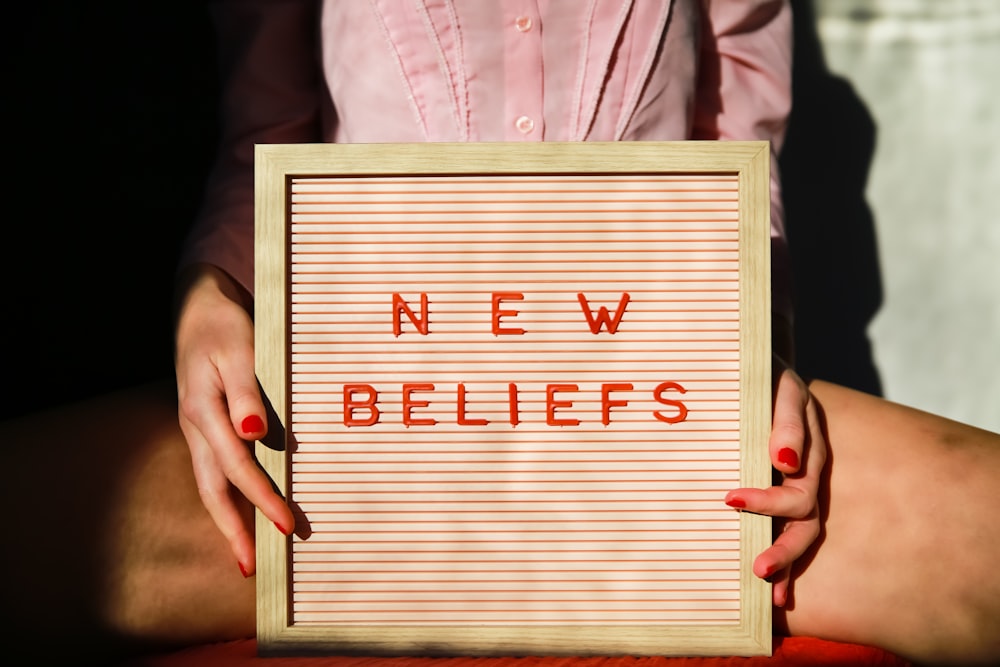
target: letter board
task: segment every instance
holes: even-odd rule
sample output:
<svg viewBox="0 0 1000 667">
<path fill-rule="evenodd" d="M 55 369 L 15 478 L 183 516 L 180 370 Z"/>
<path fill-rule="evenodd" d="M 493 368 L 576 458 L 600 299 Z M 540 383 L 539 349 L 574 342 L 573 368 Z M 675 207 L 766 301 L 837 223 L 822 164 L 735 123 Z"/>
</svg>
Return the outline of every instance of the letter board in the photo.
<svg viewBox="0 0 1000 667">
<path fill-rule="evenodd" d="M 770 653 L 770 587 L 750 574 L 751 559 L 771 542 L 770 519 L 734 511 L 721 502 L 732 487 L 769 485 L 770 352 L 768 144 L 761 142 L 622 142 L 594 143 L 258 146 L 257 153 L 256 321 L 258 378 L 274 411 L 271 439 L 257 445 L 258 459 L 296 512 L 297 533 L 287 538 L 258 516 L 258 645 L 263 655 L 311 652 L 392 654 L 634 654 L 693 655 Z"/>
</svg>

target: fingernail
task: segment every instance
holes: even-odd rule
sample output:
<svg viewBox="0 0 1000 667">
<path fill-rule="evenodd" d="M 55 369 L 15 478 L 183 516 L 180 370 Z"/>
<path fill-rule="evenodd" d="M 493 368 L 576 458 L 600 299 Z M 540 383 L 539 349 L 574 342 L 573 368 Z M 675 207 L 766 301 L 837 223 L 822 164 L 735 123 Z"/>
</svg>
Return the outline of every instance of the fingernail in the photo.
<svg viewBox="0 0 1000 667">
<path fill-rule="evenodd" d="M 746 502 L 739 498 L 733 498 L 725 501 L 726 504 L 731 507 L 737 509 L 742 509 L 746 508 Z"/>
<path fill-rule="evenodd" d="M 248 569 L 245 567 L 243 563 L 238 561 L 238 565 L 241 573 L 244 578 L 248 578 L 250 576 L 249 573 Z"/>
<path fill-rule="evenodd" d="M 788 448 L 782 448 L 778 453 L 778 461 L 787 466 L 794 468 L 798 468 L 799 464 L 799 457 L 795 450 Z"/>
<path fill-rule="evenodd" d="M 290 535 L 291 534 L 291 530 L 286 529 L 280 524 L 276 521 L 272 522 L 279 531 L 286 536 Z"/>
<path fill-rule="evenodd" d="M 264 427 L 264 422 L 258 415 L 250 415 L 243 420 L 241 424 L 242 431 L 246 434 L 251 434 L 263 431 Z"/>
</svg>

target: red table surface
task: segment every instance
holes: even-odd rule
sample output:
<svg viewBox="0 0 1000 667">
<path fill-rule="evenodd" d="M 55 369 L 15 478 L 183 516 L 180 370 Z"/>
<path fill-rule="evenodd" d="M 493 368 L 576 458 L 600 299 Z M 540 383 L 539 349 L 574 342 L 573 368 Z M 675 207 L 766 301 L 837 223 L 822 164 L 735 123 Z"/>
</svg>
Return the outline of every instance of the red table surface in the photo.
<svg viewBox="0 0 1000 667">
<path fill-rule="evenodd" d="M 891 653 L 874 647 L 834 642 L 808 637 L 775 637 L 772 657 L 554 657 L 377 657 L 365 656 L 285 657 L 258 657 L 256 640 L 251 639 L 195 646 L 174 652 L 142 657 L 128 663 L 126 667 L 437 667 L 759 667 L 826 666 L 833 667 L 856 666 L 912 667 L 911 663 Z"/>
</svg>

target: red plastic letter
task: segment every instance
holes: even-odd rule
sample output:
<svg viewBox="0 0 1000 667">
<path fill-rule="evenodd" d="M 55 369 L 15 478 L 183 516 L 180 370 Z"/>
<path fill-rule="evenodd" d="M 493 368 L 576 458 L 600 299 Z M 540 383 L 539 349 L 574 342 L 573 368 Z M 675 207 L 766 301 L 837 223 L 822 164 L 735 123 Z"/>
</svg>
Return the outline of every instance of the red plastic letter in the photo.
<svg viewBox="0 0 1000 667">
<path fill-rule="evenodd" d="M 503 292 L 501 293 L 492 293 L 492 333 L 495 335 L 523 335 L 526 331 L 522 328 L 516 327 L 505 328 L 501 327 L 500 319 L 503 317 L 513 317 L 517 315 L 519 311 L 515 310 L 501 310 L 499 307 L 501 301 L 508 300 L 523 300 L 525 296 L 521 293 Z"/>
<path fill-rule="evenodd" d="M 470 419 L 466 417 L 466 386 L 460 382 L 457 386 L 457 423 L 460 425 L 486 425 L 490 422 L 484 418 Z"/>
<path fill-rule="evenodd" d="M 370 426 L 378 423 L 380 412 L 376 405 L 378 397 L 377 390 L 369 384 L 349 384 L 343 386 L 343 422 L 345 426 Z M 367 410 L 368 414 L 363 418 L 359 418 L 354 415 L 357 410 Z M 360 400 L 355 399 L 355 393 L 366 392 L 367 398 Z"/>
<path fill-rule="evenodd" d="M 578 391 L 579 387 L 575 384 L 547 384 L 546 417 L 546 421 L 549 426 L 575 426 L 580 423 L 578 419 L 572 418 L 556 418 L 555 411 L 558 408 L 567 408 L 572 407 L 572 401 L 559 401 L 555 400 L 555 393 L 561 391 Z"/>
<path fill-rule="evenodd" d="M 393 293 L 392 297 L 393 315 L 393 333 L 397 337 L 401 335 L 401 320 L 404 313 L 422 335 L 428 335 L 429 331 L 428 302 L 428 298 L 426 293 L 421 293 L 420 297 L 421 311 L 421 317 L 419 320 L 406 302 L 398 293 Z"/>
<path fill-rule="evenodd" d="M 610 317 L 608 309 L 604 306 L 600 306 L 595 317 L 590 308 L 589 303 L 583 293 L 578 293 L 578 299 L 590 329 L 593 334 L 598 334 L 602 327 L 607 327 L 609 334 L 615 334 L 631 297 L 628 293 L 623 293 L 619 303 L 618 308 L 613 319 Z"/>
<path fill-rule="evenodd" d="M 429 406 L 429 402 L 425 400 L 415 400 L 412 396 L 413 392 L 422 391 L 433 391 L 436 385 L 429 383 L 404 383 L 402 386 L 402 421 L 405 426 L 432 426 L 437 423 L 435 419 L 431 418 L 413 418 L 411 414 L 413 407 L 421 408 Z"/>
<path fill-rule="evenodd" d="M 686 420 L 688 413 L 688 409 L 684 403 L 677 400 L 664 398 L 663 393 L 668 390 L 673 391 L 677 391 L 682 394 L 686 393 L 686 389 L 676 382 L 663 382 L 653 390 L 654 398 L 659 403 L 677 408 L 677 414 L 672 416 L 666 416 L 657 411 L 653 411 L 654 418 L 669 424 L 675 424 Z"/>
<path fill-rule="evenodd" d="M 518 389 L 516 383 L 508 383 L 509 416 L 511 425 L 516 427 L 519 423 L 518 396 Z"/>
<path fill-rule="evenodd" d="M 610 424 L 610 413 L 611 407 L 623 407 L 627 405 L 628 400 L 610 400 L 610 393 L 613 391 L 628 391 L 633 389 L 633 383 L 607 383 L 601 385 L 602 423 L 606 426 Z"/>
</svg>

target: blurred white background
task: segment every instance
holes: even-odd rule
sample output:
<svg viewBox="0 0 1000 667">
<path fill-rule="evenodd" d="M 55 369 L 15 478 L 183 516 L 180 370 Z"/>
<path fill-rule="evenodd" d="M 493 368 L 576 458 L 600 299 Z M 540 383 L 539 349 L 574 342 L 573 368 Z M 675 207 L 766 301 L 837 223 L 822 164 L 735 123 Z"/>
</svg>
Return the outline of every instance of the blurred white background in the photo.
<svg viewBox="0 0 1000 667">
<path fill-rule="evenodd" d="M 875 380 L 863 371 L 842 379 L 871 390 L 877 381 L 885 397 L 1000 433 L 1000 72 L 1000 0 L 815 0 L 793 4 L 797 12 L 797 43 L 796 106 L 787 155 L 782 158 L 789 185 L 789 224 L 793 247 L 810 255 L 796 260 L 804 276 L 800 296 L 806 330 L 837 331 L 836 313 L 809 314 L 808 310 L 854 300 L 863 304 L 853 316 L 857 329 L 866 328 Z M 833 167 L 809 170 L 824 159 L 822 153 L 833 154 L 833 164 L 859 172 L 867 159 L 867 179 L 852 184 L 849 177 L 831 176 Z M 805 230 L 814 222 L 810 210 L 832 208 L 835 212 L 819 215 L 830 229 L 817 235 Z M 848 226 L 848 240 L 829 243 L 840 223 Z M 848 371 L 819 363 L 817 376 Z M 819 193 L 837 199 L 856 197 L 855 203 L 818 201 Z M 833 335 L 820 344 L 828 351 L 839 344 Z M 825 187 L 814 180 L 840 180 L 841 186 Z M 824 266 L 833 267 L 834 277 L 819 276 Z M 805 348 L 806 360 L 824 351 Z M 802 26 L 811 23 L 815 44 Z M 829 139 L 816 138 L 827 127 Z"/>
</svg>

